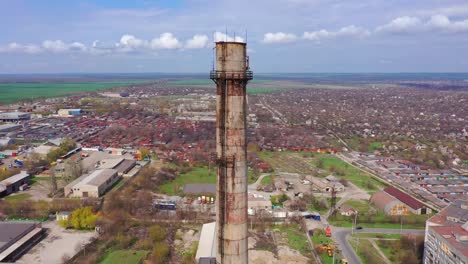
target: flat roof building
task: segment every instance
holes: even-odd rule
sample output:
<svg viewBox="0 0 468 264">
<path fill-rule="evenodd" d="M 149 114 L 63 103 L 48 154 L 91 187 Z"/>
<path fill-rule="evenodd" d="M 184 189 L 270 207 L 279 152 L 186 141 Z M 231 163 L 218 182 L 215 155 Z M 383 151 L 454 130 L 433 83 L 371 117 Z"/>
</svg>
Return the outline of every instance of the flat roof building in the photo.
<svg viewBox="0 0 468 264">
<path fill-rule="evenodd" d="M 117 170 L 113 169 L 100 169 L 90 173 L 92 174 L 82 176 L 69 184 L 64 188 L 65 196 L 85 198 L 86 197 L 100 197 L 114 185 L 120 178 Z"/>
<path fill-rule="evenodd" d="M 82 109 L 59 109 L 57 112 L 58 115 L 62 117 L 72 117 L 70 116 L 78 115 L 82 113 Z"/>
<path fill-rule="evenodd" d="M 468 201 L 462 200 L 456 200 L 441 211 L 426 221 L 426 223 L 424 257 L 424 263 L 429 264 L 443 263 L 450 264 L 468 264 Z"/>
<path fill-rule="evenodd" d="M 22 128 L 22 125 L 14 124 L 4 124 L 0 125 L 0 134 L 4 134 L 18 130 Z"/>
<path fill-rule="evenodd" d="M 2 181 L 0 181 L 0 197 L 8 195 L 15 192 L 19 191 L 24 184 L 29 184 L 30 178 L 31 176 L 25 171 L 21 171 L 20 173 L 12 176 Z"/>
<path fill-rule="evenodd" d="M 184 194 L 199 195 L 205 194 L 216 195 L 216 185 L 214 184 L 186 184 L 184 187 L 183 192 Z"/>
<path fill-rule="evenodd" d="M 0 222 L 0 262 L 14 262 L 25 253 L 38 242 L 43 238 L 45 233 L 43 229 L 40 225 L 34 223 L 16 222 Z"/>
<path fill-rule="evenodd" d="M 16 122 L 24 120 L 28 120 L 31 118 L 31 114 L 30 113 L 18 112 L 1 112 L 0 115 L 0 121 L 5 122 Z"/>
</svg>

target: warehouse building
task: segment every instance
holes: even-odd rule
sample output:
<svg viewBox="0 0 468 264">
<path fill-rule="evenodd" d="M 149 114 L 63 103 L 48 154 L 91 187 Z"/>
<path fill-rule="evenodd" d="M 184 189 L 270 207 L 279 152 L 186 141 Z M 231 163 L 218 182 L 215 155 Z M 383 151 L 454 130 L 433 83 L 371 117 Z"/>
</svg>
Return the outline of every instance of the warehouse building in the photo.
<svg viewBox="0 0 468 264">
<path fill-rule="evenodd" d="M 2 181 L 0 181 L 0 197 L 2 197 L 18 191 L 25 187 L 24 186 L 29 184 L 31 176 L 25 171 L 21 171 L 20 173 L 10 177 Z"/>
<path fill-rule="evenodd" d="M 424 204 L 405 193 L 393 187 L 388 187 L 383 190 L 377 192 L 373 194 L 370 201 L 379 209 L 385 212 L 386 215 L 394 215 L 425 214 L 431 214 L 431 209 L 426 207 Z"/>
<path fill-rule="evenodd" d="M 5 122 L 15 122 L 27 120 L 31 119 L 31 114 L 22 112 L 3 112 L 1 113 L 0 114 L 0 121 Z"/>
<path fill-rule="evenodd" d="M 38 224 L 21 222 L 22 223 L 14 222 L 0 222 L 0 262 L 14 262 L 36 244 L 44 237 L 45 233 L 44 229 Z"/>
<path fill-rule="evenodd" d="M 59 109 L 57 113 L 59 117 L 70 117 L 81 114 L 82 112 L 82 110 L 80 109 Z"/>
<path fill-rule="evenodd" d="M 16 131 L 21 129 L 22 127 L 22 125 L 12 124 L 4 124 L 0 125 L 0 135 L 7 135 L 8 133 Z"/>
<path fill-rule="evenodd" d="M 440 212 L 432 217 L 426 222 L 424 254 L 424 263 L 429 264 L 444 263 L 455 264 L 468 263 L 468 201 L 460 200 L 456 200 Z"/>
<path fill-rule="evenodd" d="M 64 189 L 66 196 L 83 198 L 88 197 L 100 197 L 107 191 L 121 178 L 118 174 L 118 171 L 114 169 L 99 169 L 88 175 L 85 175 L 79 178 L 67 185 Z"/>
</svg>

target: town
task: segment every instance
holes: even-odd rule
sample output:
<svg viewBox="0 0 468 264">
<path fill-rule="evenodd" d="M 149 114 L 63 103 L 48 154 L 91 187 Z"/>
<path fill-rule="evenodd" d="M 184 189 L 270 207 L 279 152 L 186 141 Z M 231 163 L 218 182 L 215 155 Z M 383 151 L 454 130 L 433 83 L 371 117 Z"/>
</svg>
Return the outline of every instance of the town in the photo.
<svg viewBox="0 0 468 264">
<path fill-rule="evenodd" d="M 465 199 L 468 192 L 468 125 L 466 104 L 468 93 L 456 89 L 450 93 L 393 82 L 337 84 L 265 80 L 248 86 L 247 147 L 249 261 L 253 263 L 419 263 L 424 258 L 444 254 L 437 246 L 421 248 L 424 243 L 445 243 L 453 254 L 445 257 L 465 259 L 468 210 Z M 142 84 L 118 87 L 102 92 L 90 92 L 68 97 L 41 99 L 5 105 L 0 110 L 0 214 L 1 236 L 0 261 L 23 263 L 111 263 L 121 257 L 131 258 L 127 263 L 137 263 L 145 259 L 154 263 L 201 263 L 212 255 L 216 197 L 216 163 L 215 159 L 216 97 L 211 83 L 188 79 L 161 79 Z M 257 85 L 265 87 L 283 86 L 259 92 Z M 448 233 L 460 238 L 447 238 Z"/>
</svg>

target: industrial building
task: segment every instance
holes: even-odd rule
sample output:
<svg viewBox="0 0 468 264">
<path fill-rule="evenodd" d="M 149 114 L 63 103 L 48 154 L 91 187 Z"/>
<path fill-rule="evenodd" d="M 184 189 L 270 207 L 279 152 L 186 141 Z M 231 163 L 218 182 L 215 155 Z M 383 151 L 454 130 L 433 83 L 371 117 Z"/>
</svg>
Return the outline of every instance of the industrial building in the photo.
<svg viewBox="0 0 468 264">
<path fill-rule="evenodd" d="M 0 126 L 0 135 L 7 135 L 8 133 L 16 131 L 22 128 L 22 125 L 14 124 L 3 124 L 1 125 Z"/>
<path fill-rule="evenodd" d="M 5 122 L 17 122 L 31 119 L 31 115 L 30 113 L 18 112 L 3 112 L 1 113 L 0 114 L 0 121 Z"/>
<path fill-rule="evenodd" d="M 100 197 L 107 191 L 121 178 L 118 174 L 118 171 L 114 169 L 99 169 L 88 175 L 82 176 L 69 184 L 64 188 L 65 196 L 82 198 L 89 197 Z"/>
<path fill-rule="evenodd" d="M 210 72 L 210 78 L 216 83 L 217 107 L 216 138 L 217 148 L 216 162 L 218 166 L 217 173 L 217 200 L 216 223 L 217 249 L 216 263 L 224 264 L 239 264 L 248 263 L 247 196 L 247 169 L 246 156 L 247 152 L 246 127 L 247 106 L 246 93 L 247 82 L 253 78 L 253 74 L 249 69 L 249 61 L 247 55 L 246 43 L 221 41 L 215 43 L 216 53 L 216 68 Z"/>
<path fill-rule="evenodd" d="M 25 171 L 21 171 L 20 173 L 12 176 L 2 181 L 0 181 L 0 197 L 2 197 L 18 191 L 22 189 L 24 185 L 29 185 L 31 176 Z"/>
<path fill-rule="evenodd" d="M 3 147 L 8 145 L 16 143 L 15 142 L 15 140 L 11 138 L 7 137 L 3 138 L 0 138 L 0 147 Z"/>
<path fill-rule="evenodd" d="M 58 116 L 63 117 L 70 117 L 81 114 L 82 113 L 82 109 L 59 109 L 57 112 Z"/>
<path fill-rule="evenodd" d="M 0 262 L 14 262 L 19 258 L 44 237 L 45 233 L 44 229 L 39 224 L 20 222 L 22 223 L 14 222 L 0 222 Z"/>
<path fill-rule="evenodd" d="M 214 184 L 186 184 L 184 187 L 183 192 L 184 194 L 191 195 L 213 195 L 213 197 L 216 193 L 216 185 Z"/>
<path fill-rule="evenodd" d="M 468 264 L 468 201 L 462 200 L 456 200 L 449 205 L 437 214 L 432 217 L 426 222 L 424 254 L 424 263 L 429 264 L 443 263 L 446 264 Z"/>
<path fill-rule="evenodd" d="M 425 214 L 430 214 L 432 210 L 419 201 L 415 199 L 409 195 L 393 187 L 388 187 L 383 190 L 377 192 L 373 194 L 370 200 L 377 208 L 385 212 L 386 215 L 394 215 Z"/>
</svg>

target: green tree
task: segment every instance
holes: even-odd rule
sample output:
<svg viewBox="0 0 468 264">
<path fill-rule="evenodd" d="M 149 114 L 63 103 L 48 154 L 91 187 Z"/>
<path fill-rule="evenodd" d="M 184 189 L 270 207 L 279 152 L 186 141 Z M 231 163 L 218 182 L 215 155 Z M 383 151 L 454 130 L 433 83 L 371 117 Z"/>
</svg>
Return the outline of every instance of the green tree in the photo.
<svg viewBox="0 0 468 264">
<path fill-rule="evenodd" d="M 164 240 L 167 234 L 165 229 L 158 225 L 153 225 L 149 230 L 149 235 L 152 241 L 156 242 L 160 242 Z"/>
<path fill-rule="evenodd" d="M 154 247 L 152 254 L 153 261 L 156 263 L 167 263 L 168 257 L 169 259 L 170 250 L 169 246 L 166 244 L 159 242 L 157 242 Z"/>
<path fill-rule="evenodd" d="M 150 156 L 150 150 L 147 148 L 142 147 L 139 151 L 140 151 L 141 158 L 142 160 L 146 158 L 149 158 Z"/>
<path fill-rule="evenodd" d="M 93 212 L 91 207 L 87 206 L 87 207 L 78 208 L 73 211 L 67 220 L 58 222 L 60 225 L 65 228 L 70 227 L 81 230 L 84 229 L 94 229 L 97 218 L 97 217 Z"/>
</svg>

